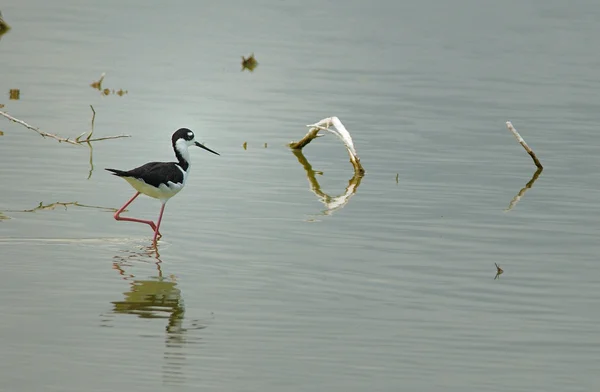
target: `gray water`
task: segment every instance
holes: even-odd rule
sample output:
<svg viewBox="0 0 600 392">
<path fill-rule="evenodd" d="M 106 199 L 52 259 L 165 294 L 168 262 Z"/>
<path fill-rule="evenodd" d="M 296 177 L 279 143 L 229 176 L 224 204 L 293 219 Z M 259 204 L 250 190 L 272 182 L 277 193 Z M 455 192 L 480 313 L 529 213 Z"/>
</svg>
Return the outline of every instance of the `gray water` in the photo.
<svg viewBox="0 0 600 392">
<path fill-rule="evenodd" d="M 0 157 L 0 390 L 5 391 L 528 391 L 592 391 L 600 381 L 599 286 L 600 216 L 599 134 L 600 4 L 592 1 L 432 1 L 178 2 L 110 1 L 101 2 L 10 0 L 0 8 L 12 29 L 0 39 L 0 109 L 45 131 L 72 138 L 90 129 L 91 105 L 95 108 L 95 137 L 128 134 L 130 138 L 94 142 L 91 171 L 89 147 L 60 144 L 0 117 Z M 182 125 L 192 128 L 199 140 L 222 155 L 192 150 L 193 165 L 187 188 L 167 204 L 157 255 L 148 250 L 152 233 L 148 226 L 113 220 L 111 208 L 118 208 L 134 193 L 126 182 L 103 171 L 105 167 L 129 169 L 152 160 L 171 160 L 170 134 Z M 336 115 L 352 134 L 366 173 L 344 206 L 329 212 L 318 195 L 343 196 L 354 174 L 344 147 L 332 134 L 316 140 L 296 156 L 285 145 L 304 136 L 306 125 Z M 535 166 L 504 125 L 510 119 L 544 164 L 543 172 L 512 208 L 507 207 L 533 177 Z M 158 201 L 140 197 L 127 214 L 156 220 Z M 89 85 L 105 71 L 103 86 L 128 93 L 104 96 Z M 241 71 L 241 58 L 254 52 L 259 65 L 253 72 Z M 81 203 L 34 210 L 41 203 Z M 9 89 L 20 89 L 20 100 L 9 100 Z M 311 175 L 321 188 L 311 192 Z M 495 262 L 505 271 L 497 280 Z"/>
</svg>

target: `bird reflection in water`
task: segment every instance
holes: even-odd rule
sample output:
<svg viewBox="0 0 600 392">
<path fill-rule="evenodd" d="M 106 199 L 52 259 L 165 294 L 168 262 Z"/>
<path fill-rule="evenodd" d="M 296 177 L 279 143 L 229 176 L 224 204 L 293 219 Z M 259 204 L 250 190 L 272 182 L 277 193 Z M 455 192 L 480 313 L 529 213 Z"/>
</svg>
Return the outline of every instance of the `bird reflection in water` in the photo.
<svg viewBox="0 0 600 392">
<path fill-rule="evenodd" d="M 164 276 L 161 267 L 162 260 L 153 246 L 139 251 L 128 251 L 113 257 L 113 267 L 130 285 L 129 291 L 125 292 L 123 300 L 113 302 L 113 314 L 129 314 L 145 319 L 167 320 L 166 325 L 163 377 L 164 382 L 170 384 L 181 384 L 184 380 L 185 351 L 187 345 L 199 343 L 200 338 L 188 336 L 188 329 L 183 326 L 185 311 L 184 303 L 174 275 Z M 149 264 L 154 263 L 156 267 L 156 276 L 152 276 L 147 279 L 138 279 L 129 271 Z M 203 329 L 207 325 L 201 325 L 195 321 L 190 329 Z"/>
<path fill-rule="evenodd" d="M 355 170 L 353 177 L 349 181 L 344 193 L 338 196 L 331 196 L 322 191 L 319 183 L 315 175 L 324 173 L 314 170 L 300 149 L 294 149 L 292 151 L 306 172 L 307 177 L 310 186 L 310 190 L 318 197 L 321 202 L 325 205 L 326 209 L 321 212 L 321 215 L 330 215 L 342 208 L 348 203 L 350 199 L 356 192 L 362 180 L 363 174 Z"/>
</svg>

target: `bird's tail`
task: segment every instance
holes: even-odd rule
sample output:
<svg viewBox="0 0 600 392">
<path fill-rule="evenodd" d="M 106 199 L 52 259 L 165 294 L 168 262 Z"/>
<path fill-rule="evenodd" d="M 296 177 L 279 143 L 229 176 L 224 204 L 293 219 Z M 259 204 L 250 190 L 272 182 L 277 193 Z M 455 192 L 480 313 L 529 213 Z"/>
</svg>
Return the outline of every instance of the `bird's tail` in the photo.
<svg viewBox="0 0 600 392">
<path fill-rule="evenodd" d="M 114 174 L 114 175 L 122 177 L 122 176 L 126 176 L 126 174 L 127 172 L 121 170 L 115 169 L 105 168 L 105 170 L 106 170 Z"/>
</svg>

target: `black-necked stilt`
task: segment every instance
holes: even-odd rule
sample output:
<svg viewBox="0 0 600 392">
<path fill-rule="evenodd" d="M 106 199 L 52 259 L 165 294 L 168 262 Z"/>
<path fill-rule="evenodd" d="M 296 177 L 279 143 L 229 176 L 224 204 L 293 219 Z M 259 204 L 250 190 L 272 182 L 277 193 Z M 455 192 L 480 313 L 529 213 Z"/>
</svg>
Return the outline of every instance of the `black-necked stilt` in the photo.
<svg viewBox="0 0 600 392">
<path fill-rule="evenodd" d="M 130 221 L 148 224 L 154 231 L 153 243 L 156 243 L 157 236 L 160 235 L 159 230 L 166 202 L 172 197 L 182 190 L 185 185 L 190 168 L 190 158 L 188 147 L 195 145 L 215 154 L 221 155 L 196 141 L 194 133 L 186 128 L 181 128 L 172 134 L 172 145 L 178 162 L 151 162 L 131 170 L 125 171 L 114 169 L 106 169 L 115 175 L 123 178 L 138 192 L 113 215 L 116 220 Z M 160 200 L 162 204 L 157 224 L 152 221 L 125 217 L 120 216 L 121 212 L 135 200 L 141 193 Z"/>
</svg>

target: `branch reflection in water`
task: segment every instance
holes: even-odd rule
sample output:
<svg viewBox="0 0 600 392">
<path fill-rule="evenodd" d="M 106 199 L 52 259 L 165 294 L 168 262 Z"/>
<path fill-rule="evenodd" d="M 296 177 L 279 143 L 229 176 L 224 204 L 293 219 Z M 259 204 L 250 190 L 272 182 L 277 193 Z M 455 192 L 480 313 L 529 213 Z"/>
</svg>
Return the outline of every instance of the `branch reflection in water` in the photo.
<svg viewBox="0 0 600 392">
<path fill-rule="evenodd" d="M 534 184 L 543 171 L 543 168 L 538 168 L 530 180 L 517 194 L 511 201 L 507 209 L 504 210 L 507 212 L 511 210 L 512 210 L 521 199 L 524 195 L 527 190 L 533 187 Z"/>
<path fill-rule="evenodd" d="M 361 182 L 363 175 L 360 171 L 355 171 L 353 176 L 349 181 L 344 193 L 338 196 L 331 196 L 322 191 L 319 183 L 316 178 L 316 174 L 322 175 L 322 172 L 313 170 L 311 165 L 303 154 L 300 149 L 291 150 L 305 170 L 310 186 L 310 190 L 318 197 L 321 202 L 325 205 L 326 209 L 321 212 L 321 215 L 330 215 L 342 208 L 348 203 L 350 199 L 356 192 Z"/>
<path fill-rule="evenodd" d="M 191 344 L 199 344 L 200 338 L 196 336 L 188 336 L 188 330 L 206 329 L 206 324 L 202 324 L 197 320 L 191 323 L 191 328 L 183 327 L 185 312 L 184 301 L 174 275 L 164 276 L 161 266 L 162 261 L 157 251 L 152 246 L 139 251 L 124 251 L 119 255 L 113 257 L 113 267 L 123 279 L 129 282 L 130 286 L 128 291 L 124 292 L 123 300 L 112 302 L 114 314 L 131 315 L 144 319 L 166 320 L 165 334 L 164 364 L 162 368 L 163 381 L 168 384 L 180 384 L 185 382 L 185 374 L 184 370 L 187 346 Z M 154 263 L 156 267 L 156 275 L 143 279 L 136 278 L 131 270 L 140 266 L 140 263 Z"/>
</svg>

